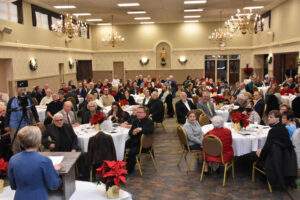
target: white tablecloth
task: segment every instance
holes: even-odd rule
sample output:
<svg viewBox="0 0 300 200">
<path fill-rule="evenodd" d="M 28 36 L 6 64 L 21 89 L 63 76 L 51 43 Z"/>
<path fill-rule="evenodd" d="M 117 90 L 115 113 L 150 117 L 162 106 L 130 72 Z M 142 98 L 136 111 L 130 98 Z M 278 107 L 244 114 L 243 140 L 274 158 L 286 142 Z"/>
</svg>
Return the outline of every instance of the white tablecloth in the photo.
<svg viewBox="0 0 300 200">
<path fill-rule="evenodd" d="M 263 92 L 263 96 L 265 96 L 266 93 L 269 88 L 269 86 L 265 86 L 261 87 L 258 87 L 259 91 L 262 91 Z"/>
<path fill-rule="evenodd" d="M 110 124 L 109 123 L 111 122 L 107 120 L 101 124 L 101 130 L 105 133 L 111 135 L 113 140 L 116 152 L 117 158 L 119 160 L 123 160 L 126 140 L 129 138 L 128 131 L 129 133 L 129 129 L 125 128 L 119 126 L 115 128 L 109 128 Z M 84 124 L 77 127 L 75 127 L 74 130 L 76 134 L 78 137 L 78 141 L 80 148 L 81 146 L 82 151 L 87 152 L 88 150 L 88 144 L 90 137 L 92 137 L 98 133 L 99 132 L 95 129 L 89 124 Z"/>
<path fill-rule="evenodd" d="M 138 104 L 142 104 L 144 99 L 144 95 L 132 95 L 135 100 L 136 103 Z"/>
<path fill-rule="evenodd" d="M 46 111 L 47 107 L 46 106 L 42 106 L 38 105 L 37 107 L 36 105 L 36 109 L 39 117 L 40 122 L 44 122 L 46 115 Z"/>
<path fill-rule="evenodd" d="M 134 107 L 136 107 L 136 105 L 132 105 L 132 106 L 127 105 L 122 108 L 122 109 L 127 112 L 131 115 Z M 109 114 L 107 113 L 111 110 L 111 106 L 107 106 L 103 108 L 103 112 L 106 114 Z"/>
<path fill-rule="evenodd" d="M 292 102 L 296 97 L 296 95 L 281 95 L 281 98 L 282 104 L 285 104 L 291 107 L 292 106 Z"/>
<path fill-rule="evenodd" d="M 220 108 L 215 110 L 215 111 L 217 115 L 222 117 L 223 118 L 225 122 L 227 122 L 229 118 L 229 114 L 231 110 L 235 110 L 239 108 L 239 106 L 236 106 L 232 104 L 230 105 L 224 105 L 224 106 Z"/>
<path fill-rule="evenodd" d="M 76 189 L 72 196 L 71 196 L 70 200 L 107 200 L 107 199 L 105 191 L 105 184 L 97 185 L 94 183 L 81 181 L 77 181 L 75 182 L 76 186 Z M 0 193 L 0 199 L 3 200 L 13 200 L 15 192 L 16 191 L 12 190 L 9 186 L 5 187 L 3 193 Z M 130 200 L 132 199 L 131 194 L 123 190 L 120 190 L 120 198 L 114 200 Z M 61 197 L 50 196 L 48 200 L 56 200 L 61 199 Z"/>
<path fill-rule="evenodd" d="M 233 145 L 234 155 L 236 156 L 240 156 L 256 151 L 264 146 L 268 133 L 268 132 L 270 128 L 265 126 L 250 124 L 247 128 L 245 133 L 249 134 L 251 135 L 243 135 L 238 133 L 231 127 L 231 123 L 225 123 L 225 127 L 231 130 L 233 141 Z M 202 127 L 202 129 L 205 134 L 209 131 L 213 129 L 213 125 L 209 124 Z"/>
</svg>

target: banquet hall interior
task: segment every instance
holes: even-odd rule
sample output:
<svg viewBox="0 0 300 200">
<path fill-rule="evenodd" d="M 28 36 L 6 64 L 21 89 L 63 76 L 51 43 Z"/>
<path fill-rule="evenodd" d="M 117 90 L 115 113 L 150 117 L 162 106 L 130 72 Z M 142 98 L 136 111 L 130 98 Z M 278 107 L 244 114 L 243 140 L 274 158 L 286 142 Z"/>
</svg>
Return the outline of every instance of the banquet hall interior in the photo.
<svg viewBox="0 0 300 200">
<path fill-rule="evenodd" d="M 0 200 L 31 200 L 62 199 L 80 200 L 107 199 L 141 200 L 252 199 L 300 199 L 300 24 L 300 0 L 0 0 Z"/>
</svg>

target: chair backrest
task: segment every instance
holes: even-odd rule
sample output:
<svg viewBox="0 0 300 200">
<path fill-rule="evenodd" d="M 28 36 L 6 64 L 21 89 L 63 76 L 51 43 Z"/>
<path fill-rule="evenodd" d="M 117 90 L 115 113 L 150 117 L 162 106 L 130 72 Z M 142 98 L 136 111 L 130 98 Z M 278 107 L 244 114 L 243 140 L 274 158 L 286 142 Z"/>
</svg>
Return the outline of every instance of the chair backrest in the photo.
<svg viewBox="0 0 300 200">
<path fill-rule="evenodd" d="M 221 141 L 217 136 L 211 135 L 206 135 L 203 139 L 202 143 L 204 156 L 205 158 L 205 155 L 211 156 L 220 157 L 223 163 L 223 145 Z"/>
<path fill-rule="evenodd" d="M 152 146 L 154 142 L 154 137 L 151 135 L 149 136 L 142 134 L 140 141 L 140 149 L 139 153 L 143 152 L 142 151 L 142 149 L 148 149 L 152 148 Z"/>
<path fill-rule="evenodd" d="M 204 113 L 202 109 L 197 109 L 195 111 L 194 109 L 196 116 L 196 118 L 199 122 L 199 119 L 200 115 Z"/>
<path fill-rule="evenodd" d="M 180 143 L 182 148 L 186 150 L 189 150 L 188 140 L 185 132 L 182 127 L 183 126 L 178 125 L 180 126 L 177 126 L 177 134 L 179 138 Z"/>
<path fill-rule="evenodd" d="M 202 126 L 210 124 L 210 120 L 209 119 L 206 115 L 207 114 L 202 113 L 199 117 L 199 124 Z"/>
</svg>

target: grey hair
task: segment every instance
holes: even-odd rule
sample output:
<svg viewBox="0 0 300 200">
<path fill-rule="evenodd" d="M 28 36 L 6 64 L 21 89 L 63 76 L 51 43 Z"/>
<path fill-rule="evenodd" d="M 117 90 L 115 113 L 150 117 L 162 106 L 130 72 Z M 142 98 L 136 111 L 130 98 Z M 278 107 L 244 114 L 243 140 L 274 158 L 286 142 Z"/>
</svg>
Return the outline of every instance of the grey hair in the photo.
<svg viewBox="0 0 300 200">
<path fill-rule="evenodd" d="M 211 118 L 211 121 L 215 129 L 216 128 L 220 128 L 224 127 L 224 119 L 220 116 L 213 116 L 215 117 Z"/>
<path fill-rule="evenodd" d="M 63 115 L 59 112 L 57 113 L 52 117 L 55 118 L 63 118 Z"/>
<path fill-rule="evenodd" d="M 26 149 L 33 148 L 37 148 L 40 146 L 41 142 L 41 136 L 42 138 L 41 130 L 36 126 L 26 126 L 22 128 L 17 135 L 17 139 L 19 140 L 21 146 Z"/>
</svg>

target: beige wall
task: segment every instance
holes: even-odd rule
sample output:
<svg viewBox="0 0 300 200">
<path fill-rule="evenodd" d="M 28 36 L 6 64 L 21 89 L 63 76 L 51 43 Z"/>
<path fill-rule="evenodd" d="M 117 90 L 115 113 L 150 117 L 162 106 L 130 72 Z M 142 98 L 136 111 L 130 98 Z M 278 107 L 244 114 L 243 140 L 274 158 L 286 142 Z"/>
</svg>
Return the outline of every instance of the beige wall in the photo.
<svg viewBox="0 0 300 200">
<path fill-rule="evenodd" d="M 0 92 L 7 93 L 8 93 L 8 81 L 12 80 L 12 75 L 13 77 L 12 70 L 12 60 L 10 59 L 0 59 Z"/>
</svg>

